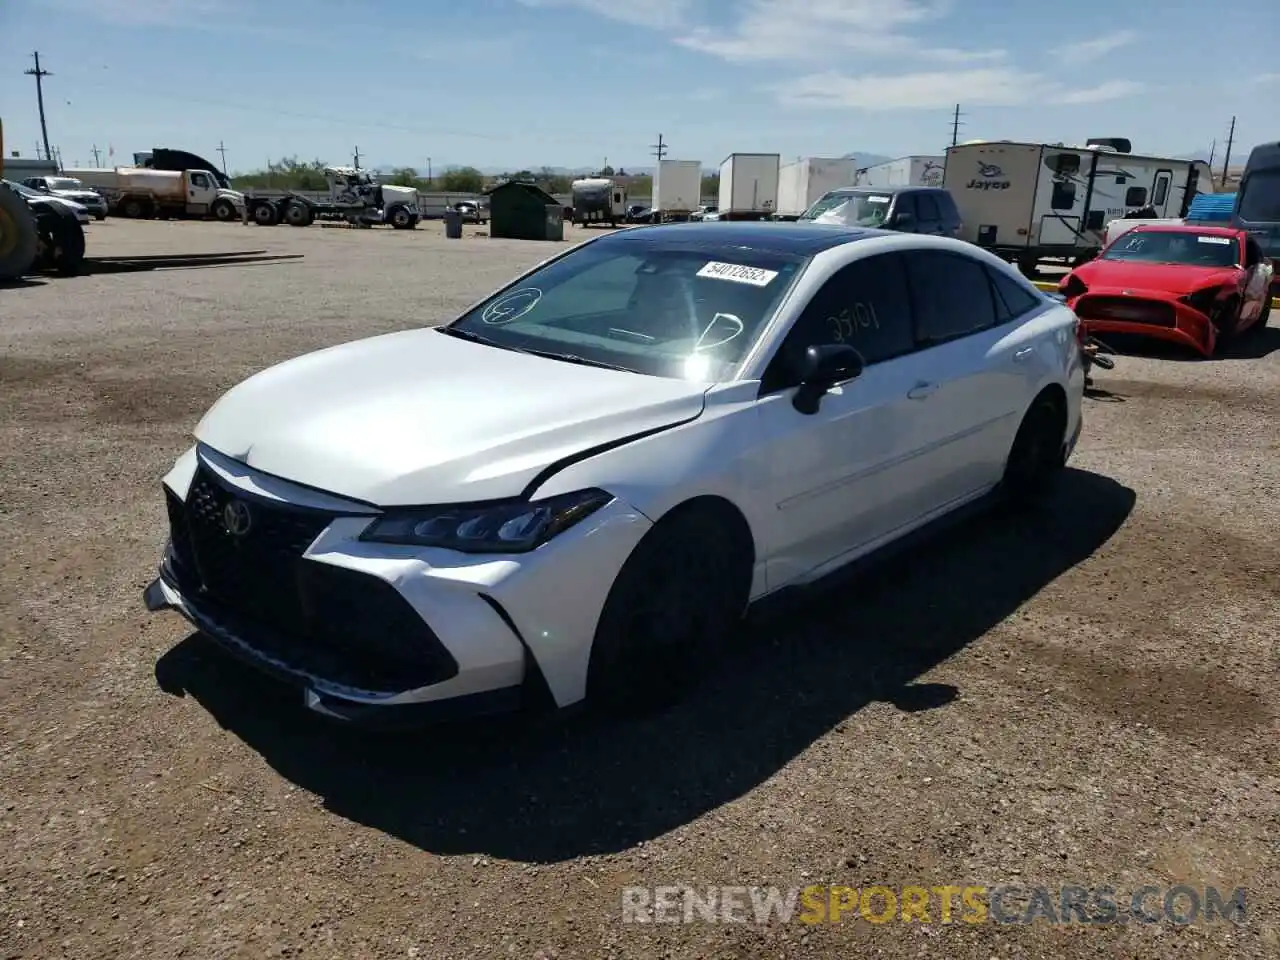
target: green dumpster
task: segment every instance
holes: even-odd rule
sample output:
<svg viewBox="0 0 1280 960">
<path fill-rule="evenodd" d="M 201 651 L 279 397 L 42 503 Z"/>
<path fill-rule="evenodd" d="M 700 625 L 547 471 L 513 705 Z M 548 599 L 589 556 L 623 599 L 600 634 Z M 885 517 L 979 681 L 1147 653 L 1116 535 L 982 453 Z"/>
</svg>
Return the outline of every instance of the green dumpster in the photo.
<svg viewBox="0 0 1280 960">
<path fill-rule="evenodd" d="M 508 181 L 485 191 L 489 201 L 490 216 L 489 233 L 492 238 L 536 240 L 563 240 L 562 204 L 535 184 L 517 181 Z M 557 223 L 552 228 L 550 207 L 555 207 Z"/>
</svg>

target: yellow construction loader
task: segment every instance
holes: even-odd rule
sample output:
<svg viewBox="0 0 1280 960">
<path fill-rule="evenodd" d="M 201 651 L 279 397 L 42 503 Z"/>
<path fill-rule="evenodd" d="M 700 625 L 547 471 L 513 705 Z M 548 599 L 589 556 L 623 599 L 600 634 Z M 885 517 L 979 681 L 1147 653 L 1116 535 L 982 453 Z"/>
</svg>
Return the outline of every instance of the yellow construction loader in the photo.
<svg viewBox="0 0 1280 960">
<path fill-rule="evenodd" d="M 22 196 L 0 183 L 0 282 L 16 279 L 28 273 L 36 260 L 39 234 L 35 216 Z M 0 180 L 3 180 L 4 151 L 2 122 L 0 122 Z"/>
</svg>

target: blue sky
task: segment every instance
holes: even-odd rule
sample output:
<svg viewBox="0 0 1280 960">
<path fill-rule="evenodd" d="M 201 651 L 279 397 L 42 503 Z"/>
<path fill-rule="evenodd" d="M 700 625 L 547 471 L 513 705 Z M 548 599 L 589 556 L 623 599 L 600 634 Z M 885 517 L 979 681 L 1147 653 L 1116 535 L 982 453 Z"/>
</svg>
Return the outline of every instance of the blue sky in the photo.
<svg viewBox="0 0 1280 960">
<path fill-rule="evenodd" d="M 50 138 L 68 165 L 91 163 L 93 146 L 114 146 L 116 163 L 155 145 L 183 148 L 214 159 L 222 141 L 232 171 L 257 168 L 284 155 L 343 162 L 357 145 L 368 165 L 518 167 L 646 164 L 659 131 L 671 146 L 670 157 L 716 165 L 734 150 L 829 157 L 860 149 L 884 154 L 937 153 L 948 142 L 951 107 L 962 103 L 962 137 L 1079 142 L 1090 136 L 1129 136 L 1139 151 L 1184 153 L 1222 143 L 1235 113 L 1239 159 L 1261 140 L 1279 138 L 1280 64 L 1275 0 L 1233 0 L 1220 6 L 1179 0 L 1075 0 L 1071 5 L 964 0 L 480 0 L 451 4 L 430 0 L 0 0 L 0 117 L 5 121 L 6 147 L 32 157 L 39 135 L 33 79 L 22 74 L 38 48 L 45 69 Z M 1180 54 L 1191 47 L 1207 51 L 1201 59 Z"/>
</svg>

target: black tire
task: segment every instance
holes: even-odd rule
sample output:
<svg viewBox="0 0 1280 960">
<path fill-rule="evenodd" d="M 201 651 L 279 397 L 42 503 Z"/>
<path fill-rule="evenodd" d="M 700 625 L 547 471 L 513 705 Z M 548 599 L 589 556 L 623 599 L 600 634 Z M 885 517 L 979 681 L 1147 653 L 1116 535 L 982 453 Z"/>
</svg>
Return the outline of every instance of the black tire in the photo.
<svg viewBox="0 0 1280 960">
<path fill-rule="evenodd" d="M 255 206 L 253 210 L 251 219 L 257 224 L 261 226 L 273 226 L 279 224 L 279 214 L 274 204 L 263 203 Z"/>
<path fill-rule="evenodd" d="M 308 227 L 313 221 L 313 217 L 310 209 L 306 204 L 295 201 L 286 205 L 283 212 L 284 222 L 293 227 Z"/>
<path fill-rule="evenodd" d="M 105 213 L 99 213 L 94 215 L 94 220 L 98 222 L 106 221 L 104 220 L 108 217 Z"/>
<path fill-rule="evenodd" d="M 61 276 L 74 276 L 82 272 L 85 256 L 85 236 L 82 226 L 74 217 L 57 214 L 48 214 L 40 216 L 39 225 L 40 229 L 41 265 L 43 269 Z"/>
<path fill-rule="evenodd" d="M 393 228 L 399 230 L 411 229 L 414 223 L 412 215 L 406 207 L 402 206 L 395 206 L 389 213 L 387 218 Z"/>
<path fill-rule="evenodd" d="M 1032 255 L 1026 255 L 1018 257 L 1016 262 L 1019 270 L 1027 279 L 1034 280 L 1038 275 L 1039 258 Z"/>
<path fill-rule="evenodd" d="M 119 211 L 121 216 L 132 219 L 141 219 L 147 214 L 147 204 L 139 198 L 126 198 L 119 204 Z"/>
<path fill-rule="evenodd" d="M 221 222 L 230 222 L 239 218 L 234 205 L 231 201 L 223 198 L 214 201 L 211 207 L 211 212 L 214 218 Z"/>
<path fill-rule="evenodd" d="M 1033 502 L 1048 490 L 1065 465 L 1063 456 L 1066 412 L 1061 398 L 1047 392 L 1041 394 L 1035 399 L 1022 420 L 1010 451 L 1000 488 L 1005 498 L 1016 503 Z"/>
<path fill-rule="evenodd" d="M 587 706 L 595 712 L 631 714 L 670 704 L 699 682 L 721 654 L 733 628 L 742 620 L 749 597 L 753 560 L 751 539 L 742 521 L 727 509 L 693 503 L 669 513 L 641 540 L 616 577 L 597 625 L 588 667 Z"/>
<path fill-rule="evenodd" d="M 29 272 L 37 256 L 38 242 L 38 227 L 31 209 L 22 197 L 5 186 L 0 185 L 0 281 L 18 278 Z"/>
</svg>

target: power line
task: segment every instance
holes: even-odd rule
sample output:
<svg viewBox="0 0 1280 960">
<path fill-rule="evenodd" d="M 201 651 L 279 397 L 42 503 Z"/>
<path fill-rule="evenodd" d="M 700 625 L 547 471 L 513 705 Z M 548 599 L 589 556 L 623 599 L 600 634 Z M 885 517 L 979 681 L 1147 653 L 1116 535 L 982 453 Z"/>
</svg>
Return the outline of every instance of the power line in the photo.
<svg viewBox="0 0 1280 960">
<path fill-rule="evenodd" d="M 43 87 L 42 82 L 44 77 L 53 75 L 52 73 L 41 68 L 38 50 L 33 55 L 35 66 L 24 71 L 25 75 L 34 76 L 36 80 L 39 116 L 46 159 L 52 159 L 52 153 L 50 149 L 43 96 Z"/>
<path fill-rule="evenodd" d="M 1223 164 L 1222 181 L 1224 185 L 1224 190 L 1227 179 L 1231 153 L 1234 137 L 1234 132 L 1236 124 L 1236 116 L 1232 117 L 1225 151 Z"/>
<path fill-rule="evenodd" d="M 961 114 L 960 104 L 955 105 L 951 127 L 952 133 L 951 142 L 951 146 L 954 147 L 958 145 L 958 135 L 960 127 L 964 125 L 960 118 L 966 114 Z"/>
</svg>

